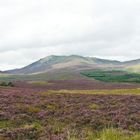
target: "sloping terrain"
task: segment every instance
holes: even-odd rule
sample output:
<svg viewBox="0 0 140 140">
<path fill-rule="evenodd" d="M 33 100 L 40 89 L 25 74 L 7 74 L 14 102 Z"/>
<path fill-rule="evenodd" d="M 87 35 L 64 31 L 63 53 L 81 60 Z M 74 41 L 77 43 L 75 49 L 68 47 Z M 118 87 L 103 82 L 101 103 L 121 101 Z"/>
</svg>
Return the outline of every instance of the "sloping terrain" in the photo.
<svg viewBox="0 0 140 140">
<path fill-rule="evenodd" d="M 136 59 L 136 60 L 127 61 L 123 62 L 125 65 L 130 65 L 128 66 L 133 65 L 140 65 L 140 59 Z"/>
<path fill-rule="evenodd" d="M 82 77 L 81 72 L 86 71 L 84 72 L 91 70 L 116 70 L 126 71 L 135 72 L 140 72 L 140 59 L 129 61 L 124 62 L 109 60 L 102 59 L 90 57 L 86 57 L 74 55 L 68 56 L 56 56 L 52 55 L 44 58 L 27 66 L 20 69 L 17 69 L 5 71 L 1 73 L 0 74 L 0 81 L 8 81 L 27 80 L 66 80 L 83 78 L 87 79 L 87 78 L 83 76 Z"/>
<path fill-rule="evenodd" d="M 59 70 L 64 69 L 73 70 L 90 69 L 94 68 L 111 67 L 117 67 L 121 66 L 121 62 L 117 61 L 107 60 L 95 58 L 89 57 L 85 57 L 74 55 L 70 55 L 72 56 L 49 56 L 45 58 L 39 60 L 39 61 L 32 63 L 32 64 L 20 69 L 18 69 L 6 71 L 6 73 L 15 74 L 26 74 L 41 73 L 50 71 L 55 70 Z"/>
<path fill-rule="evenodd" d="M 0 81 L 22 81 L 20 80 L 25 81 L 23 80 L 28 81 L 33 80 L 37 81 L 36 80 L 40 81 L 40 80 L 42 81 L 43 80 L 47 81 L 45 80 L 63 80 L 78 79 L 82 77 L 80 74 L 80 72 L 73 70 L 62 69 L 60 70 L 54 70 L 46 72 L 33 74 L 1 74 L 0 77 Z"/>
<path fill-rule="evenodd" d="M 117 69 L 134 70 L 138 71 L 140 63 L 140 59 L 129 61 L 124 62 L 109 60 L 101 59 L 93 57 L 85 57 L 76 55 L 66 56 L 58 56 L 52 55 L 41 59 L 40 60 L 33 63 L 20 69 L 16 69 L 7 71 L 5 71 L 5 73 L 10 74 L 33 74 L 44 73 L 53 71 L 57 71 L 59 74 L 59 71 L 63 70 L 65 71 L 69 71 L 69 72 L 74 70 L 79 71 L 89 69 Z"/>
<path fill-rule="evenodd" d="M 126 71 L 116 70 L 119 69 L 125 70 L 129 67 L 134 67 L 139 64 L 139 60 L 136 60 L 128 62 L 123 62 L 106 60 L 95 58 L 76 56 L 51 56 L 40 60 L 24 68 L 5 72 L 8 74 L 1 74 L 0 81 L 12 81 L 14 87 L 0 86 L 0 140 L 46 140 L 46 138 L 52 140 L 126 140 L 140 140 L 140 133 L 139 135 L 140 128 L 140 83 L 139 85 L 140 78 L 140 74 L 131 73 L 127 75 Z M 87 72 L 91 71 L 91 73 Z"/>
<path fill-rule="evenodd" d="M 140 59 L 136 59 L 138 60 L 134 60 L 125 62 L 125 69 L 132 72 L 140 72 Z"/>
<path fill-rule="evenodd" d="M 117 70 L 111 71 L 105 71 L 101 70 L 95 71 L 96 70 L 92 71 L 88 71 L 80 73 L 90 78 L 94 78 L 94 79 L 106 82 L 116 82 L 121 83 L 119 82 L 134 83 L 140 83 L 140 75 L 139 73 L 135 73 L 123 71 L 115 71 Z"/>
<path fill-rule="evenodd" d="M 140 70 L 140 64 L 136 64 L 138 65 L 134 65 L 126 67 L 126 70 L 133 72 L 138 72 L 139 74 Z"/>
</svg>

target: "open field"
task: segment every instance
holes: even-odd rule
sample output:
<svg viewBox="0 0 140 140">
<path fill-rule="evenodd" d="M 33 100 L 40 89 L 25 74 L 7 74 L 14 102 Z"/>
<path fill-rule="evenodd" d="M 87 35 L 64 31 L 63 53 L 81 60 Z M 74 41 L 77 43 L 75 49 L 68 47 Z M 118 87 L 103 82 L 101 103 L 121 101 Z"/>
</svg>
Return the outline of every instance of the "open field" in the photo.
<svg viewBox="0 0 140 140">
<path fill-rule="evenodd" d="M 41 73 L 29 74 L 0 74 L 0 81 L 30 81 L 35 80 L 33 81 L 52 80 L 65 80 L 76 79 L 80 77 L 81 79 L 81 74 L 80 76 L 79 72 L 75 71 L 72 71 L 64 69 L 65 70 L 57 71 L 53 71 Z"/>
<path fill-rule="evenodd" d="M 140 95 L 140 89 L 114 89 L 110 90 L 56 90 L 58 91 L 54 90 L 50 90 L 46 92 L 42 92 L 45 94 L 45 93 L 48 94 L 48 93 L 55 94 L 59 93 L 60 94 L 83 94 L 88 95 L 86 94 L 97 95 L 101 95 L 99 94 L 104 95 L 133 95 L 137 96 L 135 95 Z"/>
<path fill-rule="evenodd" d="M 47 140 L 45 139 L 52 140 L 140 140 L 140 133 L 139 135 L 140 128 L 140 90 L 138 84 L 111 84 L 99 82 L 91 81 L 91 83 L 86 81 L 81 82 L 78 80 L 73 81 L 69 80 L 70 81 L 52 81 L 44 82 L 46 81 L 37 82 L 39 81 L 21 82 L 15 83 L 15 87 L 0 87 L 0 140 Z M 89 84 L 88 91 L 84 86 L 84 82 Z M 122 89 L 124 85 L 126 89 Z M 83 85 L 83 88 L 80 87 Z"/>
<path fill-rule="evenodd" d="M 128 83 L 113 83 L 103 82 L 95 80 L 86 79 L 82 78 L 84 79 L 67 80 L 57 80 L 41 81 L 21 81 L 15 82 L 16 87 L 19 87 L 24 88 L 22 87 L 29 88 L 45 90 L 59 90 L 63 89 L 72 90 L 90 90 L 113 89 L 133 89 L 140 88 L 140 84 Z"/>
</svg>

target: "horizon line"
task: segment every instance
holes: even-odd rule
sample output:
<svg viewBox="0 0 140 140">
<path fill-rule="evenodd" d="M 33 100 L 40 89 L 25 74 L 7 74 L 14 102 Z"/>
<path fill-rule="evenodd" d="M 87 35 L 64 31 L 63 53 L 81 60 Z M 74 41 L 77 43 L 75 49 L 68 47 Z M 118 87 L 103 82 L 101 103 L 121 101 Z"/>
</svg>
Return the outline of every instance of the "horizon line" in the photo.
<svg viewBox="0 0 140 140">
<path fill-rule="evenodd" d="M 48 55 L 45 57 L 41 57 L 43 58 L 37 59 L 35 62 L 35 59 L 32 63 L 31 61 L 30 63 L 23 66 L 11 69 L 7 69 L 3 70 L 0 69 L 0 72 L 5 72 L 11 70 L 20 69 L 32 64 L 45 58 L 53 56 L 59 57 L 63 56 L 66 57 L 73 56 L 77 56 L 87 58 L 95 58 L 105 60 L 113 61 L 117 61 L 121 63 L 129 62 L 139 60 L 140 58 L 132 59 L 125 60 L 123 61 L 115 59 L 104 58 L 99 56 L 88 56 L 84 55 L 86 56 L 82 55 L 75 54 L 67 55 L 59 55 L 51 54 L 53 55 Z"/>
</svg>

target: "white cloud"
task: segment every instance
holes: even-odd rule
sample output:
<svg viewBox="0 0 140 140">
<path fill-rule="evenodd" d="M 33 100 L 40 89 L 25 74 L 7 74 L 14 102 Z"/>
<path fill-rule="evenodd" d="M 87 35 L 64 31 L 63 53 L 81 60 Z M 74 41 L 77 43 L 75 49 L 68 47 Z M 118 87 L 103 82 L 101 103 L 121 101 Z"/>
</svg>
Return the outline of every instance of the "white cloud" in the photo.
<svg viewBox="0 0 140 140">
<path fill-rule="evenodd" d="M 139 48 L 140 40 L 140 8 L 140 0 L 119 0 L 115 1 L 109 0 L 58 0 L 0 0 L 0 61 L 0 69 L 9 69 L 23 66 L 28 64 L 42 57 L 53 54 L 60 55 L 64 55 L 75 54 L 89 56 L 98 56 L 104 58 L 116 59 L 123 60 L 139 58 L 140 54 L 140 46 Z"/>
</svg>

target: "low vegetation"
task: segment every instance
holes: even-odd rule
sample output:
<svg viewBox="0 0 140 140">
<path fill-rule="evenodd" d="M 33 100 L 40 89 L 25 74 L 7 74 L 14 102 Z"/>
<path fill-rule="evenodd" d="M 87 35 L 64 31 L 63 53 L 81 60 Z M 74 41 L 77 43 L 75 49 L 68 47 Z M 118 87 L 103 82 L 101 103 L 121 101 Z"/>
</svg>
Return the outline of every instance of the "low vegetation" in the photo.
<svg viewBox="0 0 140 140">
<path fill-rule="evenodd" d="M 74 83 L 77 87 L 83 85 L 83 83 L 79 81 L 71 82 L 61 81 L 62 83 L 60 85 L 60 81 L 55 82 L 37 81 L 26 82 L 24 89 L 19 83 L 19 88 L 1 88 L 0 97 L 0 140 L 64 140 L 140 140 L 140 118 L 139 114 L 140 106 L 140 88 L 126 89 L 115 89 L 111 87 L 111 90 L 108 89 L 104 90 L 95 90 L 74 90 L 72 83 Z M 8 86 L 10 82 L 6 82 L 8 83 L 3 83 L 3 86 Z M 113 75 L 123 75 L 117 72 Z M 49 85 L 50 87 L 54 90 L 48 90 Z M 28 88 L 25 88 L 27 83 L 28 85 L 29 83 Z M 58 90 L 62 88 L 68 90 Z M 85 80 L 84 85 L 88 82 Z M 93 87 L 93 84 L 89 85 Z M 78 82 L 78 86 L 76 85 Z"/>
<path fill-rule="evenodd" d="M 0 86 L 3 86 L 14 87 L 14 84 L 11 82 L 2 82 L 1 81 Z"/>
<path fill-rule="evenodd" d="M 56 90 L 58 91 L 54 90 L 49 90 L 48 92 L 44 92 L 40 94 L 59 94 L 57 93 L 62 94 L 84 94 L 99 95 L 140 95 L 140 88 L 136 88 L 138 89 L 119 89 L 105 90 Z"/>
<path fill-rule="evenodd" d="M 109 90 L 96 91 L 84 90 L 65 90 L 42 92 L 35 92 L 35 90 L 28 91 L 28 89 L 20 90 L 22 89 L 1 88 L 0 97 L 1 101 L 0 114 L 0 139 L 7 140 L 11 139 L 16 140 L 25 140 L 23 139 L 32 140 L 44 140 L 49 139 L 56 140 L 54 139 L 63 140 L 122 140 L 140 140 L 140 133 L 139 135 L 140 128 L 140 118 L 139 114 L 140 104 L 139 105 L 140 99 L 140 89 L 131 90 L 130 89 L 131 94 L 126 94 L 129 90 L 113 90 L 118 94 L 110 94 L 114 92 L 112 89 L 109 93 Z M 126 93 L 121 95 L 120 96 L 119 92 Z M 98 95 L 97 92 L 102 92 Z M 105 95 L 101 93 L 106 92 Z"/>
<path fill-rule="evenodd" d="M 132 134 L 131 135 L 126 132 L 122 130 L 111 128 L 109 129 L 103 129 L 103 130 L 99 132 L 96 132 L 89 130 L 84 129 L 86 130 L 86 136 L 85 140 L 139 140 L 140 138 L 140 133 Z M 68 139 L 70 140 L 81 140 L 77 137 L 72 137 L 70 138 Z"/>
<path fill-rule="evenodd" d="M 28 83 L 35 86 L 42 86 L 51 85 L 54 84 L 46 81 L 29 81 Z"/>
<path fill-rule="evenodd" d="M 97 71 L 92 71 L 82 72 L 81 74 L 91 78 L 95 78 L 94 79 L 106 82 L 121 82 L 140 83 L 140 74 L 136 73 L 130 73 L 123 71 L 105 71 L 99 70 Z"/>
<path fill-rule="evenodd" d="M 139 64 L 137 65 L 128 66 L 126 69 L 128 71 L 135 72 L 139 73 L 140 71 L 140 65 Z"/>
</svg>

